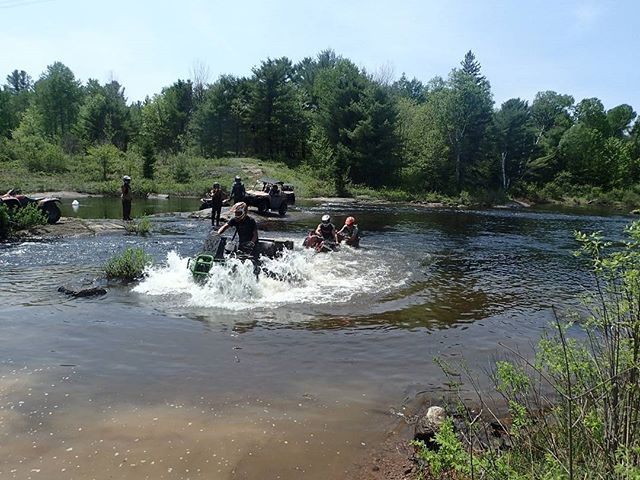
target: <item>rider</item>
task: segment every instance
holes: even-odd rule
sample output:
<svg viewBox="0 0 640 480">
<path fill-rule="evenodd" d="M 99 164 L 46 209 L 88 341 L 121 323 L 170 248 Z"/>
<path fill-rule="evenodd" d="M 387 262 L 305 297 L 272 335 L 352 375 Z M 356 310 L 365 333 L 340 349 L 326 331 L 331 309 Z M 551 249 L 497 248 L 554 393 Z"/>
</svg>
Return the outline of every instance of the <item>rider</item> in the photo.
<svg viewBox="0 0 640 480">
<path fill-rule="evenodd" d="M 235 227 L 239 240 L 238 249 L 245 253 L 253 254 L 258 240 L 258 233 L 257 224 L 255 220 L 247 215 L 248 208 L 246 203 L 242 202 L 238 202 L 232 206 L 230 210 L 234 213 L 234 217 L 232 218 L 218 230 L 218 234 L 222 234 L 230 227 Z"/>
<path fill-rule="evenodd" d="M 359 246 L 359 230 L 354 218 L 355 217 L 351 216 L 346 218 L 344 226 L 337 232 L 338 238 L 341 240 L 345 240 L 345 243 L 350 246 L 357 247 Z"/>
<path fill-rule="evenodd" d="M 211 220 L 212 226 L 220 226 L 220 219 L 221 211 L 223 200 L 223 193 L 218 182 L 215 182 L 212 189 L 210 193 L 212 207 Z"/>
<path fill-rule="evenodd" d="M 231 198 L 235 204 L 243 201 L 246 193 L 245 188 L 241 181 L 241 177 L 236 176 L 234 180 L 234 184 L 232 186 L 230 194 Z"/>
<path fill-rule="evenodd" d="M 323 239 L 323 240 L 338 243 L 337 232 L 335 226 L 331 223 L 331 219 L 330 215 L 326 214 L 321 217 L 321 223 L 316 227 L 315 234 Z"/>
</svg>

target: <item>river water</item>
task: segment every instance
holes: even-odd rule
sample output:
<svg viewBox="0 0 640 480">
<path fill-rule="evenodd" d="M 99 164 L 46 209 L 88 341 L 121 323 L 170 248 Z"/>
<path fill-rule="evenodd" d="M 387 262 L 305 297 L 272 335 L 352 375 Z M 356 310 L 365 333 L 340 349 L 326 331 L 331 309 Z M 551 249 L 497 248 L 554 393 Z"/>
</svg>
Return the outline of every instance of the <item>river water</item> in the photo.
<svg viewBox="0 0 640 480">
<path fill-rule="evenodd" d="M 259 479 L 342 479 L 371 446 L 382 440 L 405 406 L 423 397 L 437 399 L 447 395 L 446 380 L 432 359 L 463 360 L 479 372 L 505 352 L 500 342 L 526 353 L 552 319 L 552 305 L 562 311 L 578 306 L 577 298 L 592 284 L 582 260 L 574 258 L 573 230 L 599 230 L 618 236 L 631 217 L 566 211 L 425 209 L 413 207 L 363 206 L 325 203 L 304 205 L 291 213 L 291 221 L 263 221 L 261 236 L 295 239 L 296 250 L 268 267 L 290 278 L 285 282 L 253 276 L 248 265 L 217 267 L 207 285 L 194 284 L 186 270 L 187 258 L 197 252 L 208 232 L 209 222 L 170 215 L 152 217 L 153 234 L 146 238 L 117 234 L 38 241 L 0 247 L 0 362 L 0 478 L 35 479 Z M 306 231 L 326 211 L 338 222 L 353 214 L 365 233 L 360 250 L 345 249 L 331 254 L 316 254 L 300 249 Z M 128 285 L 100 281 L 100 267 L 107 259 L 127 246 L 141 246 L 154 257 L 154 264 L 143 281 Z M 85 199 L 75 215 L 114 218 L 120 213 L 117 199 Z M 91 285 L 95 279 L 109 290 L 105 297 L 72 300 L 57 292 L 57 286 Z M 161 203 L 138 206 L 140 214 L 176 209 Z M 194 202 L 185 201 L 179 208 L 194 209 Z M 67 204 L 64 215 L 75 214 Z"/>
</svg>

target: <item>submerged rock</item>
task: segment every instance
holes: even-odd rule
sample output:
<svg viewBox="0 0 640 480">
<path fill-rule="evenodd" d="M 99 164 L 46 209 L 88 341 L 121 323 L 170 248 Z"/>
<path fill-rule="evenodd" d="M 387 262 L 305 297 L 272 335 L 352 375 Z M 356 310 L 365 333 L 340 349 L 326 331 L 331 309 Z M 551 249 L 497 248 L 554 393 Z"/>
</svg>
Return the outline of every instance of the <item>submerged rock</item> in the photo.
<svg viewBox="0 0 640 480">
<path fill-rule="evenodd" d="M 106 289 L 99 287 L 95 287 L 77 290 L 69 289 L 63 286 L 59 286 L 58 291 L 67 295 L 75 297 L 83 297 L 98 296 L 105 295 L 108 291 Z"/>
</svg>

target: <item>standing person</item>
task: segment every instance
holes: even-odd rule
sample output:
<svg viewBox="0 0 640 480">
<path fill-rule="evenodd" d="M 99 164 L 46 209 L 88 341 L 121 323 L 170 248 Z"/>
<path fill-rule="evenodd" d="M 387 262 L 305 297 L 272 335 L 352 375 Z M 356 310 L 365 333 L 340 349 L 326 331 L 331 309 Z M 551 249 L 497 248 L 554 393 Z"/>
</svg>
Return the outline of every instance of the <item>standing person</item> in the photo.
<svg viewBox="0 0 640 480">
<path fill-rule="evenodd" d="M 249 254 L 253 254 L 258 240 L 258 233 L 257 224 L 255 220 L 247 215 L 248 208 L 245 202 L 240 202 L 233 205 L 230 210 L 234 213 L 234 216 L 218 230 L 218 234 L 222 235 L 229 227 L 235 227 L 239 242 L 238 249 L 243 252 Z"/>
<path fill-rule="evenodd" d="M 245 196 L 245 188 L 241 181 L 241 178 L 238 176 L 236 176 L 233 184 L 231 190 L 230 195 L 234 203 L 235 204 L 243 201 Z"/>
<path fill-rule="evenodd" d="M 122 177 L 123 183 L 121 187 L 121 196 L 122 202 L 123 220 L 126 221 L 131 221 L 131 211 L 132 195 L 130 183 L 131 179 L 128 175 Z"/>
<path fill-rule="evenodd" d="M 212 226 L 220 226 L 220 219 L 223 200 L 223 193 L 218 182 L 215 182 L 211 191 L 210 192 L 212 208 L 211 217 L 211 222 Z"/>
<path fill-rule="evenodd" d="M 344 240 L 346 244 L 355 248 L 359 247 L 359 231 L 358 226 L 355 222 L 355 218 L 351 216 L 346 218 L 344 226 L 336 233 L 340 241 Z"/>
</svg>

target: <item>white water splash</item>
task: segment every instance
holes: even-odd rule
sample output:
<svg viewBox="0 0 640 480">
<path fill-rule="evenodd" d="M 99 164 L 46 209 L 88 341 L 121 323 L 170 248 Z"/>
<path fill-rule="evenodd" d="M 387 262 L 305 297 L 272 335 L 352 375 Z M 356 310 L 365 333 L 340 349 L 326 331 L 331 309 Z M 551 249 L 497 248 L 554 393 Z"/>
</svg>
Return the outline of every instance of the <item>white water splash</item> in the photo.
<svg viewBox="0 0 640 480">
<path fill-rule="evenodd" d="M 408 278 L 407 268 L 399 268 L 392 267 L 393 260 L 381 261 L 381 252 L 358 250 L 345 248 L 340 251 L 327 254 L 317 254 L 311 250 L 295 251 L 285 251 L 281 258 L 264 260 L 262 266 L 271 274 L 255 276 L 252 262 L 229 259 L 223 264 L 214 264 L 210 272 L 209 279 L 203 284 L 195 282 L 187 265 L 188 259 L 180 257 L 175 251 L 168 252 L 166 264 L 149 268 L 145 279 L 134 288 L 135 292 L 156 296 L 170 296 L 172 303 L 188 307 L 204 307 L 238 311 L 259 307 L 269 307 L 299 303 L 318 304 L 345 303 L 359 297 L 366 302 L 369 295 L 384 292 L 405 284 Z"/>
</svg>

